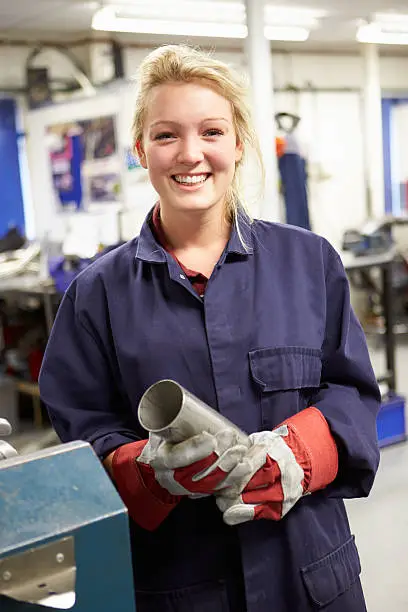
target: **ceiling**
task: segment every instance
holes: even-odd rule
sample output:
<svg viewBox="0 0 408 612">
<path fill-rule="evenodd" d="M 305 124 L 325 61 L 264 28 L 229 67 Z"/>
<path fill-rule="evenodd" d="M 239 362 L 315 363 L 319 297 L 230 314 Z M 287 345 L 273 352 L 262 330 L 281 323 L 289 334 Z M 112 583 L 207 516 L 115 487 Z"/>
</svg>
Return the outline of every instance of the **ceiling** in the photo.
<svg viewBox="0 0 408 612">
<path fill-rule="evenodd" d="M 0 0 L 0 40 L 11 38 L 49 39 L 72 38 L 80 36 L 97 36 L 91 29 L 92 16 L 102 2 L 79 0 Z M 347 0 L 269 0 L 269 4 L 291 7 L 300 7 L 325 10 L 329 14 L 322 20 L 320 29 L 313 31 L 307 43 L 296 43 L 294 47 L 300 49 L 313 47 L 334 50 L 348 47 L 355 48 L 356 20 L 366 18 L 373 12 L 395 12 L 408 13 L 408 0 L 357 0 L 353 2 Z M 137 41 L 141 44 L 167 42 L 172 37 L 153 37 L 149 35 L 137 35 Z M 136 0 L 107 0 L 103 4 L 130 5 Z M 216 39 L 217 46 L 224 46 L 230 44 L 241 45 L 243 41 L 228 41 Z M 135 34 L 130 37 L 125 35 L 123 39 L 136 41 Z M 215 12 L 218 0 L 210 0 L 214 5 Z M 394 46 L 392 51 L 399 51 Z M 203 43 L 200 38 L 198 44 Z M 156 0 L 150 0 L 152 4 Z"/>
</svg>

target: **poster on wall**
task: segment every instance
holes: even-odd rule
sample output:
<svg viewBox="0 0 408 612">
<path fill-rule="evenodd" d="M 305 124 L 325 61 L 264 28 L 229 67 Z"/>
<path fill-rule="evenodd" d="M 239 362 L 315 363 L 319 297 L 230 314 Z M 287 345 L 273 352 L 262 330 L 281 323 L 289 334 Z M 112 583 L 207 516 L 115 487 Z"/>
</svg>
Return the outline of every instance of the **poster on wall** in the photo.
<svg viewBox="0 0 408 612">
<path fill-rule="evenodd" d="M 130 146 L 125 148 L 125 164 L 127 172 L 126 177 L 128 183 L 133 185 L 134 184 L 144 183 L 148 181 L 148 175 L 147 171 L 143 168 L 138 157 L 133 149 Z"/>
<path fill-rule="evenodd" d="M 119 203 L 121 195 L 120 164 L 115 131 L 115 122 L 113 116 L 103 116 L 96 118 L 52 125 L 47 128 L 47 138 L 54 186 L 60 203 L 63 207 L 74 208 L 80 210 L 88 207 L 93 204 Z"/>
</svg>

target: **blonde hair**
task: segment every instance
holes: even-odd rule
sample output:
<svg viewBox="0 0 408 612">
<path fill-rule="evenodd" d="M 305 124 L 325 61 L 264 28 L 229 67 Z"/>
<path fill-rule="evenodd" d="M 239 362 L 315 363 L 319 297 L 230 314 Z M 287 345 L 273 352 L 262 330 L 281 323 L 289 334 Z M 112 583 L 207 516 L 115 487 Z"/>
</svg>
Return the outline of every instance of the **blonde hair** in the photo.
<svg viewBox="0 0 408 612">
<path fill-rule="evenodd" d="M 202 81 L 230 102 L 232 109 L 233 122 L 238 141 L 243 144 L 244 153 L 240 161 L 236 163 L 234 178 L 226 196 L 226 214 L 229 221 L 234 222 L 239 232 L 239 227 L 237 222 L 240 210 L 249 216 L 241 197 L 240 174 L 240 168 L 244 160 L 247 146 L 255 151 L 264 181 L 264 169 L 261 152 L 257 135 L 253 126 L 250 110 L 246 100 L 247 96 L 247 87 L 242 77 L 226 64 L 197 49 L 184 45 L 165 45 L 154 50 L 141 63 L 138 74 L 138 92 L 132 130 L 134 145 L 138 141 L 142 142 L 144 125 L 148 103 L 149 94 L 154 87 L 165 83 Z"/>
</svg>

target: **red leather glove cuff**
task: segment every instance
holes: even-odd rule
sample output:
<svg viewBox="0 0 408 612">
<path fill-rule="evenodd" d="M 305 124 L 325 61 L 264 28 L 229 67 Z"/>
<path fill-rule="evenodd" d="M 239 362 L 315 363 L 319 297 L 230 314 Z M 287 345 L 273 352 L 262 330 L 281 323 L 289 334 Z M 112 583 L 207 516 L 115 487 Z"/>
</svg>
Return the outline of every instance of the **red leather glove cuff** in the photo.
<svg viewBox="0 0 408 612">
<path fill-rule="evenodd" d="M 324 488 L 334 481 L 337 475 L 338 469 L 338 452 L 336 444 L 326 420 L 322 413 L 316 407 L 310 407 L 300 412 L 284 422 L 292 430 L 296 437 L 296 450 L 292 448 L 295 455 L 298 459 L 299 447 L 302 449 L 303 461 L 297 461 L 303 465 L 305 473 L 305 488 L 304 492 L 313 492 Z"/>
<path fill-rule="evenodd" d="M 150 466 L 137 462 L 136 458 L 140 455 L 148 440 L 142 440 L 121 446 L 115 451 L 112 461 L 112 467 L 113 477 L 119 493 L 129 512 L 130 517 L 139 525 L 146 530 L 153 531 L 158 527 L 182 498 L 172 495 L 159 485 L 155 478 L 154 471 Z"/>
</svg>

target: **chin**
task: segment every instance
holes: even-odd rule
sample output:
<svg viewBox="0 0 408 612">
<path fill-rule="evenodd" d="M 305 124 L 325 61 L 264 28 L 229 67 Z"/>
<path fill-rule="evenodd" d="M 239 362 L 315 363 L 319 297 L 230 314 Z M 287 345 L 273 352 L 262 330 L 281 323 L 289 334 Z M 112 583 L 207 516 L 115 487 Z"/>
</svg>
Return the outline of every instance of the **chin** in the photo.
<svg viewBox="0 0 408 612">
<path fill-rule="evenodd" d="M 198 197 L 194 194 L 192 194 L 187 197 L 179 198 L 171 200 L 172 202 L 172 208 L 180 210 L 188 211 L 199 211 L 203 212 L 214 208 L 218 206 L 220 202 L 224 202 L 225 198 L 221 196 L 218 198 Z"/>
<path fill-rule="evenodd" d="M 173 207 L 176 209 L 187 212 L 188 211 L 193 213 L 196 212 L 205 212 L 214 209 L 217 205 L 217 203 L 211 202 L 197 202 L 186 203 L 182 203 Z"/>
</svg>

